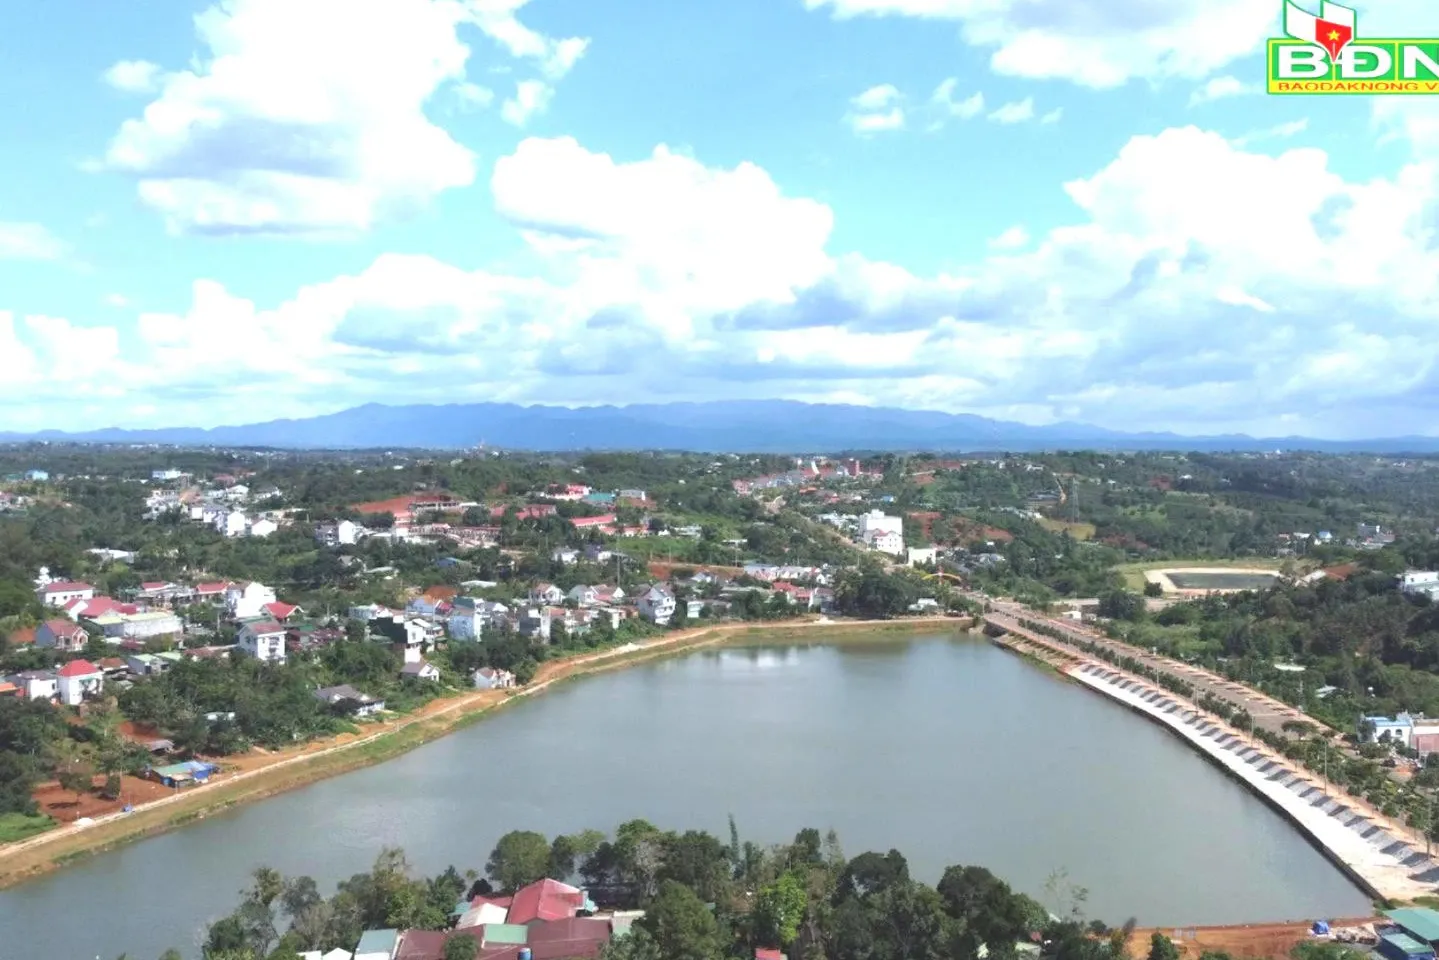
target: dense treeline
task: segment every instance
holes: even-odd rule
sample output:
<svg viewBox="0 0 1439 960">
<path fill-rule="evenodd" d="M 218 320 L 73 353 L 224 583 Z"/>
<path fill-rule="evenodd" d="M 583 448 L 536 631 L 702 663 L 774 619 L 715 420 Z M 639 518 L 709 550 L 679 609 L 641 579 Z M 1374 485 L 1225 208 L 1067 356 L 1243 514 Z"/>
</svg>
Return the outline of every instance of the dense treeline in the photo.
<svg viewBox="0 0 1439 960">
<path fill-rule="evenodd" d="M 628 935 L 605 946 L 603 960 L 722 960 L 753 957 L 756 946 L 780 947 L 794 960 L 968 960 L 985 953 L 996 960 L 1015 957 L 1017 943 L 1045 942 L 1047 954 L 1060 960 L 1111 960 L 1126 955 L 1129 924 L 1115 931 L 1083 916 L 1085 893 L 1056 875 L 1047 892 L 1055 901 L 1050 909 L 978 866 L 949 866 L 935 887 L 916 880 L 900 851 L 869 852 L 847 859 L 835 835 L 802 829 L 790 844 L 768 847 L 741 839 L 732 821 L 727 841 L 702 831 L 666 832 L 644 820 L 623 823 L 611 837 L 595 831 L 552 838 L 527 830 L 503 835 L 480 871 L 451 868 L 432 878 L 416 877 L 400 850 L 383 850 L 372 869 L 341 882 L 333 895 L 324 897 L 311 877 L 287 878 L 262 867 L 234 912 L 211 926 L 204 950 L 205 960 L 291 960 L 302 950 L 352 949 L 365 928 L 447 930 L 456 900 L 483 894 L 510 892 L 545 877 L 582 884 L 601 907 L 645 910 Z M 473 936 L 461 930 L 451 934 L 444 956 L 473 956 Z"/>
</svg>

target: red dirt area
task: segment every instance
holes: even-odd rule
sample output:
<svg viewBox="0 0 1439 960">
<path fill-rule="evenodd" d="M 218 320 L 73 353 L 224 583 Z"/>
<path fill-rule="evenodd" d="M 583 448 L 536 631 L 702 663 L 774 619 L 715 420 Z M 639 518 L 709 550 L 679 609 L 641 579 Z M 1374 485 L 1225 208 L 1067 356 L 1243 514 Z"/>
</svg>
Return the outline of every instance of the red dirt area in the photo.
<svg viewBox="0 0 1439 960">
<path fill-rule="evenodd" d="M 81 795 L 78 799 L 74 793 L 63 789 L 56 782 L 42 783 L 33 795 L 42 812 L 60 822 L 71 822 L 83 817 L 95 818 L 120 811 L 126 804 L 141 804 L 170 795 L 172 790 L 159 783 L 126 775 L 122 777 L 122 785 L 119 798 L 115 800 L 104 799 L 95 792 Z M 96 792 L 103 786 L 105 777 L 96 775 L 92 781 Z"/>
<path fill-rule="evenodd" d="M 1236 958 L 1271 958 L 1275 960 L 1286 960 L 1296 945 L 1311 938 L 1309 921 L 1282 923 L 1208 927 L 1158 928 L 1159 932 L 1171 938 L 1185 960 L 1196 960 L 1204 951 L 1222 951 Z M 1146 951 L 1154 928 L 1135 929 L 1129 942 L 1131 955 L 1140 955 Z M 1373 922 L 1371 918 L 1330 921 L 1331 928 L 1337 930 Z"/>
</svg>

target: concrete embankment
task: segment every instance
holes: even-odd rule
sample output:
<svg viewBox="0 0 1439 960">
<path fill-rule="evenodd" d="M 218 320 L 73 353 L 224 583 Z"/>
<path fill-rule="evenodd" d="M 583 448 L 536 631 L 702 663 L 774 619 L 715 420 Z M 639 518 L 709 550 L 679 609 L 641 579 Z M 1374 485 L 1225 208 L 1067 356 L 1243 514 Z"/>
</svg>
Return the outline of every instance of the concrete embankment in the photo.
<svg viewBox="0 0 1439 960">
<path fill-rule="evenodd" d="M 1070 677 L 1169 728 L 1244 784 L 1302 830 L 1340 868 L 1371 895 L 1390 900 L 1409 900 L 1433 893 L 1439 880 L 1439 865 L 1388 831 L 1360 801 L 1324 787 L 1281 757 L 1242 736 L 1232 728 L 1157 685 L 1097 662 L 1085 662 L 1066 671 Z"/>
</svg>

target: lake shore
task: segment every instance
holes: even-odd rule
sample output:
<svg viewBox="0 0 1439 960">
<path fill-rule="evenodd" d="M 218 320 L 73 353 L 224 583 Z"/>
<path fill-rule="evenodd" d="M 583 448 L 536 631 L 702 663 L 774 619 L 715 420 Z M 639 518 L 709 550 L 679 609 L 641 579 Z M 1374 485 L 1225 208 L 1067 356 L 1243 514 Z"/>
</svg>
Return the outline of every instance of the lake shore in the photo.
<svg viewBox="0 0 1439 960">
<path fill-rule="evenodd" d="M 372 728 L 278 752 L 255 751 L 226 762 L 226 771 L 205 785 L 136 806 L 131 812 L 108 815 L 86 825 L 65 825 L 20 842 L 0 846 L 0 889 L 19 884 L 75 861 L 133 841 L 174 829 L 198 819 L 392 758 L 472 723 L 507 705 L 576 678 L 722 643 L 803 639 L 810 642 L 830 642 L 834 636 L 819 638 L 816 633 L 903 635 L 943 628 L 969 630 L 969 619 L 935 615 L 895 620 L 808 619 L 794 622 L 722 624 L 679 631 L 654 640 L 545 662 L 530 685 L 516 690 L 467 692 L 431 702 L 416 712 L 387 720 Z"/>
</svg>

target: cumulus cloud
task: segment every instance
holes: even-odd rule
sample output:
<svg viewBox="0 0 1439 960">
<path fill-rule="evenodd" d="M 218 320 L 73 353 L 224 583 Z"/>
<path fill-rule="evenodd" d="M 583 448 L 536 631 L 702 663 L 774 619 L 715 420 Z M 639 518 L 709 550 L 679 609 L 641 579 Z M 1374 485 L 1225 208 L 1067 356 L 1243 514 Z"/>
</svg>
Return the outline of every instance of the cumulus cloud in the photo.
<svg viewBox="0 0 1439 960">
<path fill-rule="evenodd" d="M 1035 118 L 1034 102 L 1032 98 L 1026 98 L 1020 101 L 1007 102 L 988 114 L 988 119 L 995 122 L 1008 125 L 1025 122 Z"/>
<path fill-rule="evenodd" d="M 936 88 L 929 102 L 941 113 L 941 120 L 945 118 L 971 119 L 984 112 L 985 102 L 982 92 L 976 92 L 964 98 L 956 98 L 955 91 L 958 85 L 958 78 L 947 78 Z"/>
<path fill-rule="evenodd" d="M 516 17 L 525 0 L 325 0 L 225 0 L 194 19 L 201 50 L 188 69 L 162 74 L 157 66 L 130 61 L 117 64 L 106 74 L 110 83 L 132 90 L 156 89 L 156 96 L 139 117 L 125 121 L 108 146 L 102 165 L 136 178 L 141 201 L 162 214 L 173 232 L 210 233 L 328 234 L 354 232 L 415 212 L 445 190 L 470 184 L 476 175 L 476 155 L 427 117 L 426 107 L 439 90 L 450 88 L 463 104 L 484 105 L 494 96 L 465 77 L 470 48 L 458 37 L 461 25 L 475 25 L 508 55 L 533 63 L 545 79 L 523 82 L 505 109 L 507 118 L 529 117 L 547 104 L 553 82 L 566 74 L 586 51 L 587 39 L 551 39 L 523 25 Z"/>
<path fill-rule="evenodd" d="M 504 103 L 501 110 L 501 116 L 506 122 L 518 127 L 524 127 L 532 117 L 542 113 L 548 108 L 554 89 L 542 80 L 524 80 L 517 84 L 515 94 Z"/>
<path fill-rule="evenodd" d="M 1253 51 L 1275 30 L 1277 11 L 1269 5 L 1248 0 L 1213 0 L 1204 4 L 1157 3 L 1152 0 L 803 0 L 806 10 L 829 10 L 837 18 L 900 16 L 959 23 L 966 44 L 991 51 L 990 65 L 995 72 L 1014 76 L 1063 79 L 1094 88 L 1116 87 L 1131 79 L 1173 77 L 1199 79 Z"/>
<path fill-rule="evenodd" d="M 154 92 L 158 88 L 162 70 L 158 65 L 147 61 L 136 60 L 118 61 L 103 74 L 104 81 L 119 91 L 134 93 L 145 93 Z"/>
<path fill-rule="evenodd" d="M 905 113 L 902 93 L 890 83 L 871 87 L 850 100 L 850 109 L 845 116 L 845 121 L 856 134 L 863 136 L 902 129 L 905 124 Z"/>
<path fill-rule="evenodd" d="M 0 221 L 0 260 L 57 260 L 65 254 L 67 246 L 43 225 L 31 222 L 10 222 Z"/>
<path fill-rule="evenodd" d="M 370 401 L 491 400 L 574 403 L 771 396 L 937 407 L 1035 420 L 1080 419 L 1116 427 L 1354 435 L 1403 432 L 1439 404 L 1432 319 L 1439 311 L 1439 244 L 1435 243 L 1439 176 L 1424 155 L 1387 177 L 1347 182 L 1320 149 L 1298 147 L 1272 155 L 1253 153 L 1216 133 L 1187 126 L 1131 139 L 1108 164 L 1063 186 L 1071 212 L 1063 224 L 1031 238 L 1018 226 L 995 238 L 995 252 L 946 273 L 923 277 L 896 265 L 829 249 L 834 216 L 825 204 L 790 194 L 755 164 L 716 169 L 664 146 L 632 160 L 595 153 L 572 139 L 527 139 L 496 164 L 490 184 L 498 211 L 525 238 L 532 268 L 522 273 L 456 267 L 431 257 L 384 255 L 357 273 L 307 287 L 278 305 L 260 306 L 212 282 L 197 282 L 183 314 L 143 314 L 122 349 L 96 340 L 105 375 L 84 376 L 90 350 L 74 351 L 64 382 L 35 377 L 82 328 L 0 316 L 0 350 L 20 358 L 16 386 L 0 385 L 0 400 L 47 401 L 65 426 L 173 421 L 181 398 L 202 422 L 255 420 Z M 64 395 L 78 378 L 125 394 L 88 415 L 89 398 Z"/>
<path fill-rule="evenodd" d="M 1208 80 L 1191 94 L 1189 105 L 1194 106 L 1226 98 L 1254 93 L 1260 88 L 1255 84 L 1248 84 L 1231 75 L 1221 75 Z"/>
</svg>

